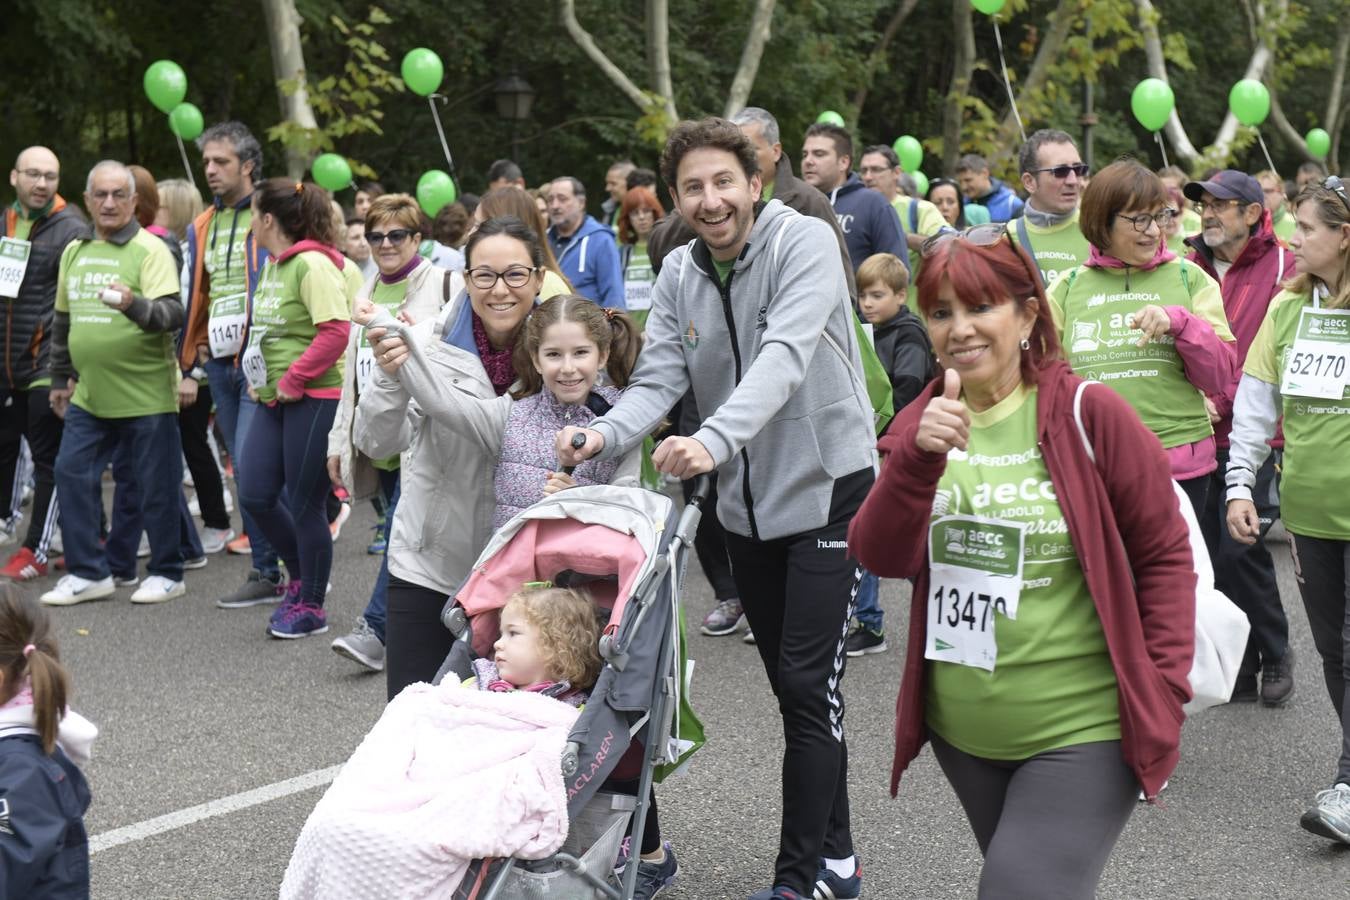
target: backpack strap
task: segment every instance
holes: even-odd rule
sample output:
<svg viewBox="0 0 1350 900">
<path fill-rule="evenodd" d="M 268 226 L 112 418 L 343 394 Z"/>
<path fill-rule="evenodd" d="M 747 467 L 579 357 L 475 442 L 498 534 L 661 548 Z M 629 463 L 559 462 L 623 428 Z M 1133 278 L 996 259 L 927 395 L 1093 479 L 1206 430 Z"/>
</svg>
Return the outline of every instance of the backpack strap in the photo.
<svg viewBox="0 0 1350 900">
<path fill-rule="evenodd" d="M 1016 219 L 1016 230 L 1018 238 L 1018 242 L 1036 264 L 1036 271 L 1040 280 L 1042 287 L 1046 287 L 1045 275 L 1036 259 L 1032 242 L 1027 228 L 1025 215 Z"/>
<path fill-rule="evenodd" d="M 1082 415 L 1082 399 L 1086 388 L 1091 382 L 1083 379 L 1077 387 L 1073 403 L 1073 411 L 1075 423 L 1081 440 L 1089 458 L 1095 466 L 1097 461 L 1094 447 L 1085 427 Z"/>
<path fill-rule="evenodd" d="M 909 234 L 918 234 L 918 198 L 911 198 L 908 210 L 909 226 Z"/>
</svg>

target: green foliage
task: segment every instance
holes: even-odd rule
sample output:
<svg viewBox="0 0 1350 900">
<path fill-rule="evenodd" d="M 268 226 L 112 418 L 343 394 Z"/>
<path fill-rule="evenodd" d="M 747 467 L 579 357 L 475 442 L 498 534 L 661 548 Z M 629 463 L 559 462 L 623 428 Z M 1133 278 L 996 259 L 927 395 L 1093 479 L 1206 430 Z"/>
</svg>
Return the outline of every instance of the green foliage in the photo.
<svg viewBox="0 0 1350 900">
<path fill-rule="evenodd" d="M 380 34 L 392 34 L 393 21 L 379 6 L 371 6 L 363 20 L 349 26 L 339 14 L 330 16 L 329 21 L 347 55 L 339 74 L 326 76 L 311 84 L 307 73 L 279 83 L 280 90 L 289 96 L 304 88 L 319 124 L 318 128 L 307 128 L 287 119 L 267 129 L 267 137 L 308 157 L 336 150 L 345 138 L 363 134 L 384 135 L 381 123 L 385 115 L 381 105 L 386 95 L 407 92 L 403 80 L 386 66 L 394 65 L 389 52 L 379 40 Z M 374 178 L 378 175 L 371 166 L 358 159 L 349 159 L 353 173 L 361 178 Z"/>
</svg>

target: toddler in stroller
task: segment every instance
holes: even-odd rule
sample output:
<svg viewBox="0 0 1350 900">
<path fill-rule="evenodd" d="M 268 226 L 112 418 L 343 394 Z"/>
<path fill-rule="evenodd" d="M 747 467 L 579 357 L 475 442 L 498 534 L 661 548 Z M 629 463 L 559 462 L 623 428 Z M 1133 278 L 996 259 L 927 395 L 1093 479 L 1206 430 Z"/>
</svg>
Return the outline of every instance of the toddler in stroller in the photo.
<svg viewBox="0 0 1350 900">
<path fill-rule="evenodd" d="M 390 704 L 309 817 L 299 837 L 282 886 L 281 898 L 450 897 L 460 886 L 472 860 L 485 857 L 546 858 L 559 850 L 568 834 L 567 796 L 559 763 L 569 732 L 602 667 L 597 647 L 601 629 L 592 600 L 584 591 L 536 583 L 515 592 L 501 609 L 499 635 L 490 658 L 476 659 L 469 679 L 445 678 L 439 685 L 415 684 L 402 691 Z"/>
</svg>

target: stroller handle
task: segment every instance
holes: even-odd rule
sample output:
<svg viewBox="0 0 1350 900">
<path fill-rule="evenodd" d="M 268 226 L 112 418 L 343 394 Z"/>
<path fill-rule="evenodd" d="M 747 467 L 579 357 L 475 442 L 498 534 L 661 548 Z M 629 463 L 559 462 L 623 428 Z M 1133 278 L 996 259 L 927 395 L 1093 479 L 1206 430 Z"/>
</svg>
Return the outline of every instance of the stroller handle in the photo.
<svg viewBox="0 0 1350 900">
<path fill-rule="evenodd" d="M 712 483 L 710 474 L 705 473 L 695 477 L 693 491 L 688 501 L 689 504 L 701 508 L 703 504 L 707 499 L 711 491 Z"/>
<path fill-rule="evenodd" d="M 571 447 L 575 450 L 581 450 L 585 445 L 587 440 L 584 434 L 579 432 L 571 438 Z M 573 474 L 576 466 L 563 466 L 561 469 L 562 473 L 569 476 Z"/>
</svg>

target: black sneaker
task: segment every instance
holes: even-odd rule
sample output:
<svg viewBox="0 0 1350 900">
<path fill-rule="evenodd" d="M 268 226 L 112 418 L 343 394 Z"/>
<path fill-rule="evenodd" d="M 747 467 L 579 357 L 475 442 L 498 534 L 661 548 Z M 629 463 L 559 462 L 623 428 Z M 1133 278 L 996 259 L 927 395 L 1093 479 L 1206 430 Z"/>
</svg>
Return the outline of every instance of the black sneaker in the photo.
<svg viewBox="0 0 1350 900">
<path fill-rule="evenodd" d="M 877 654 L 886 652 L 888 648 L 883 632 L 873 630 L 860 624 L 846 639 L 845 650 L 848 657 L 860 657 L 864 655 Z"/>
<path fill-rule="evenodd" d="M 1294 652 L 1292 646 L 1288 646 L 1285 655 L 1276 662 L 1264 661 L 1262 665 L 1260 696 L 1262 704 L 1269 707 L 1276 707 L 1284 705 L 1293 696 L 1295 685 L 1293 674 L 1294 666 Z"/>
<path fill-rule="evenodd" d="M 1259 695 L 1257 678 L 1256 674 L 1249 674 L 1239 673 L 1236 679 L 1234 688 L 1230 697 L 1230 703 L 1241 703 L 1256 702 Z"/>
<path fill-rule="evenodd" d="M 230 594 L 217 600 L 216 606 L 223 609 L 231 609 L 251 607 L 256 605 L 280 603 L 285 593 L 285 586 L 280 577 L 275 581 L 263 576 L 256 569 L 250 571 L 245 583 Z"/>
</svg>

